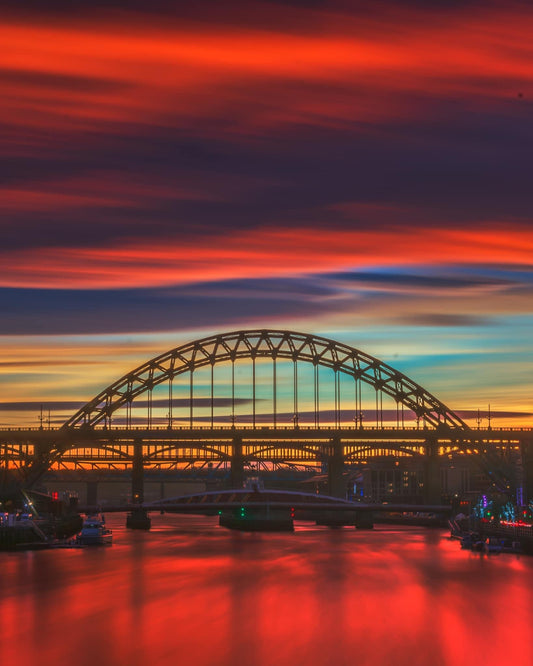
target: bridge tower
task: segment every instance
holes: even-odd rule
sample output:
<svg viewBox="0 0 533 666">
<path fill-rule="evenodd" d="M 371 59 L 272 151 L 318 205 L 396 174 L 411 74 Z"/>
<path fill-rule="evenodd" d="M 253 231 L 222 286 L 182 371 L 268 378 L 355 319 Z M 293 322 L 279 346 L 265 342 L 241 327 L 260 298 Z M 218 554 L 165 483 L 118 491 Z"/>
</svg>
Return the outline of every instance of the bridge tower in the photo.
<svg viewBox="0 0 533 666">
<path fill-rule="evenodd" d="M 440 471 L 439 447 L 437 438 L 434 434 L 428 435 L 425 444 L 425 451 L 423 467 L 423 477 L 424 481 L 423 494 L 425 504 L 431 504 L 435 505 L 441 502 L 442 487 Z"/>
<path fill-rule="evenodd" d="M 328 495 L 344 499 L 346 498 L 346 483 L 343 476 L 344 466 L 344 460 L 343 445 L 340 437 L 337 435 L 331 439 L 328 449 L 327 462 L 328 484 Z"/>
<path fill-rule="evenodd" d="M 143 440 L 140 438 L 135 438 L 133 448 L 132 471 L 132 482 L 131 487 L 132 493 L 132 508 L 127 517 L 126 526 L 132 529 L 150 529 L 151 525 L 151 520 L 146 511 L 142 506 L 144 499 L 144 469 Z"/>
<path fill-rule="evenodd" d="M 144 501 L 144 471 L 143 448 L 143 442 L 141 438 L 136 438 L 133 446 L 131 494 L 133 505 L 138 504 L 142 504 Z"/>
<path fill-rule="evenodd" d="M 230 487 L 234 489 L 239 489 L 243 487 L 244 483 L 244 463 L 242 438 L 240 435 L 235 433 L 232 439 L 231 467 L 230 474 Z"/>
</svg>

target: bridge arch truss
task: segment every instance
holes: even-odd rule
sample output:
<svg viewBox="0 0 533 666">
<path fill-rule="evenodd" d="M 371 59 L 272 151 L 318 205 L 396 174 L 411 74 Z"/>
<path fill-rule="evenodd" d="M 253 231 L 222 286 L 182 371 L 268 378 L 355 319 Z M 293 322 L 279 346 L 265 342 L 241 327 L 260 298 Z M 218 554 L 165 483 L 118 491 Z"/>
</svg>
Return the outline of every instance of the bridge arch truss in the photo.
<svg viewBox="0 0 533 666">
<path fill-rule="evenodd" d="M 377 427 L 384 425 L 383 398 L 392 399 L 396 412 L 396 426 L 404 426 L 407 411 L 414 415 L 418 424 L 431 428 L 468 429 L 462 419 L 432 394 L 404 374 L 378 359 L 350 346 L 327 338 L 290 331 L 262 329 L 232 332 L 208 337 L 179 346 L 150 360 L 112 383 L 69 418 L 62 428 L 110 428 L 119 409 L 125 415 L 122 424 L 129 428 L 133 426 L 132 405 L 143 395 L 146 411 L 145 423 L 148 428 L 154 427 L 154 389 L 167 385 L 166 418 L 169 429 L 175 427 L 173 388 L 176 378 L 186 376 L 188 380 L 189 427 L 193 427 L 195 405 L 198 401 L 194 394 L 195 372 L 203 368 L 210 369 L 210 393 L 203 403 L 210 413 L 204 420 L 210 428 L 216 427 L 214 367 L 220 364 L 229 364 L 231 369 L 227 402 L 230 410 L 229 421 L 235 427 L 237 397 L 236 390 L 235 367 L 238 360 L 245 359 L 252 362 L 250 425 L 255 428 L 261 425 L 257 408 L 257 362 L 266 359 L 271 360 L 271 409 L 269 426 L 276 428 L 280 425 L 280 401 L 277 370 L 279 361 L 292 363 L 292 403 L 290 407 L 294 428 L 299 426 L 300 405 L 299 398 L 302 393 L 302 381 L 299 377 L 298 364 L 305 363 L 312 367 L 312 422 L 315 428 L 321 427 L 320 368 L 327 368 L 333 372 L 333 389 L 329 398 L 333 408 L 329 423 L 338 428 L 341 424 L 341 377 L 353 379 L 350 402 L 355 426 L 363 427 L 364 410 L 362 389 L 364 385 L 375 389 L 375 422 Z"/>
</svg>

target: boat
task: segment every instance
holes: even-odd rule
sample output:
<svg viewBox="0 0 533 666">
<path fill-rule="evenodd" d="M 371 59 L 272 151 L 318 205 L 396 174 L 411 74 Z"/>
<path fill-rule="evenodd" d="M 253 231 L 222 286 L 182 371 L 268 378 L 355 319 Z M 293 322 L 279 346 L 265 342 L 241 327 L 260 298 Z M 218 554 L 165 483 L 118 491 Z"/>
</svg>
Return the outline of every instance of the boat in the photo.
<svg viewBox="0 0 533 666">
<path fill-rule="evenodd" d="M 484 550 L 485 543 L 486 539 L 476 532 L 468 532 L 461 537 L 460 541 L 462 549 L 466 549 L 471 550 L 478 552 Z"/>
<path fill-rule="evenodd" d="M 44 532 L 34 519 L 33 514 L 23 513 L 0 513 L 0 550 L 34 549 L 48 547 L 50 540 L 49 536 Z"/>
<path fill-rule="evenodd" d="M 85 545 L 107 545 L 112 543 L 112 530 L 106 527 L 105 522 L 105 516 L 98 514 L 92 514 L 87 516 L 83 523 L 83 525 L 80 533 L 76 538 L 76 544 Z"/>
<path fill-rule="evenodd" d="M 77 510 L 77 494 L 69 491 L 47 493 L 20 489 L 0 496 L 0 506 L 10 506 L 10 511 L 0 511 L 0 550 L 27 549 L 47 548 L 74 537 L 82 528 L 83 520 Z"/>
</svg>

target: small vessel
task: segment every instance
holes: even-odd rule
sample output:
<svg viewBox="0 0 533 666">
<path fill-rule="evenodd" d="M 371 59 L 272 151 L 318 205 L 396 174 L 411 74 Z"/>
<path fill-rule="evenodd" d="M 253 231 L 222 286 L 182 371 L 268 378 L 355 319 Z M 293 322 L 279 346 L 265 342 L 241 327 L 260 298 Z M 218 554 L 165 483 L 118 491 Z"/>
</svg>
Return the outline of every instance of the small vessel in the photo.
<svg viewBox="0 0 533 666">
<path fill-rule="evenodd" d="M 484 550 L 486 539 L 482 537 L 478 533 L 474 532 L 468 532 L 461 537 L 460 541 L 462 549 L 466 549 L 471 550 L 478 552 Z"/>
<path fill-rule="evenodd" d="M 112 543 L 112 530 L 106 527 L 104 515 L 92 514 L 87 516 L 83 523 L 82 529 L 80 533 L 76 538 L 76 544 L 85 545 L 106 545 Z"/>
<path fill-rule="evenodd" d="M 49 536 L 44 532 L 34 519 L 33 514 L 23 513 L 0 513 L 0 550 L 32 549 L 48 547 L 50 540 Z"/>
</svg>

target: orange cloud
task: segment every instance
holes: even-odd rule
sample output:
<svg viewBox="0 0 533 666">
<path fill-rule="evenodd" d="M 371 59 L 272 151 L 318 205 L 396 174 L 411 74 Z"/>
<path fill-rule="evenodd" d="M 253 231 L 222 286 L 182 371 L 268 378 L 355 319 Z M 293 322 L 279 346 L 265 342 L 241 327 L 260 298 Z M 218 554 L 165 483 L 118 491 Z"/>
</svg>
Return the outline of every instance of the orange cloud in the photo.
<svg viewBox="0 0 533 666">
<path fill-rule="evenodd" d="M 154 242 L 142 239 L 112 246 L 31 248 L 3 253 L 0 257 L 3 268 L 0 285 L 6 287 L 38 287 L 77 288 L 132 287 L 180 284 L 239 278 L 288 276 L 373 266 L 468 264 L 485 263 L 530 264 L 533 253 L 533 229 L 517 224 L 509 225 L 493 224 L 477 230 L 418 228 L 373 230 L 297 229 L 270 228 L 195 238 L 170 238 Z"/>
</svg>

